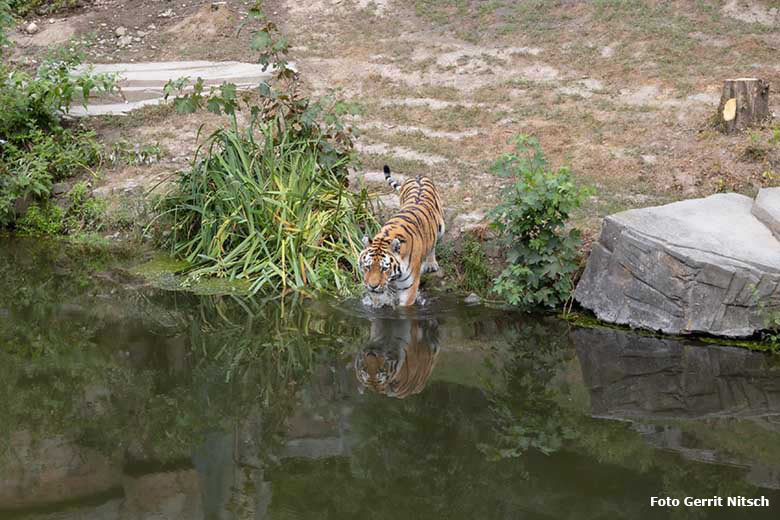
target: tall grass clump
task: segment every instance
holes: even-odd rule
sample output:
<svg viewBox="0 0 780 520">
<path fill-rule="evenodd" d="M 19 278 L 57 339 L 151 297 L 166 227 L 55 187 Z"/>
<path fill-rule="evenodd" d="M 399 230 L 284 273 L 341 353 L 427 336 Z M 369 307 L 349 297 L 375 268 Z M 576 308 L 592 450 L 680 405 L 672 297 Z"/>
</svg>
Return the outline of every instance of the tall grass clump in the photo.
<svg viewBox="0 0 780 520">
<path fill-rule="evenodd" d="M 252 293 L 260 290 L 281 291 L 304 288 L 347 290 L 351 284 L 354 262 L 360 250 L 362 230 L 373 223 L 365 193 L 356 194 L 348 190 L 338 162 L 329 167 L 321 165 L 316 141 L 296 139 L 295 133 L 289 130 L 277 136 L 273 122 L 255 122 L 242 131 L 235 127 L 216 130 L 196 155 L 194 167 L 180 176 L 177 191 L 168 198 L 174 222 L 172 237 L 173 252 L 194 264 L 193 277 L 211 276 L 250 280 Z"/>
<path fill-rule="evenodd" d="M 348 189 L 347 169 L 354 159 L 351 135 L 338 117 L 348 109 L 343 103 L 313 101 L 301 94 L 299 76 L 284 60 L 287 44 L 270 22 L 255 32 L 253 47 L 261 51 L 261 64 L 275 67 L 275 84 L 262 83 L 254 94 L 260 98 L 237 97 L 235 85 L 225 84 L 204 95 L 202 81 L 198 78 L 189 94 L 174 98 L 174 107 L 183 113 L 204 109 L 229 116 L 230 124 L 210 135 L 196 153 L 191 169 L 180 174 L 176 189 L 162 201 L 166 213 L 173 217 L 170 245 L 173 253 L 194 264 L 189 276 L 196 278 L 209 276 L 249 281 L 252 293 L 321 290 L 348 293 L 356 284 L 356 260 L 362 245 L 359 238 L 376 228 L 366 192 L 354 193 Z M 187 83 L 187 78 L 166 85 L 166 93 L 180 92 Z M 235 113 L 243 109 L 249 114 L 248 121 L 242 128 Z"/>
</svg>

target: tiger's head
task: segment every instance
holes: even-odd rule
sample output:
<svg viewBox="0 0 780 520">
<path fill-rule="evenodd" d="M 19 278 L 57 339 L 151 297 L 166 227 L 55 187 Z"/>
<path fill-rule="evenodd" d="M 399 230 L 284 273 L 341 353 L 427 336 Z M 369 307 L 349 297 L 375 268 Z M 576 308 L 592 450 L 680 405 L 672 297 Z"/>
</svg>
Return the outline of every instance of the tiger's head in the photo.
<svg viewBox="0 0 780 520">
<path fill-rule="evenodd" d="M 368 293 L 381 294 L 388 290 L 388 284 L 401 276 L 401 262 L 400 258 L 401 242 L 398 237 L 390 240 L 377 237 L 373 241 L 364 236 L 363 240 L 364 248 L 358 259 L 358 263 L 363 275 L 363 283 Z"/>
<path fill-rule="evenodd" d="M 392 386 L 397 385 L 398 381 L 394 381 L 394 377 L 403 360 L 398 358 L 399 351 L 384 351 L 377 349 L 370 348 L 364 350 L 357 355 L 355 361 L 355 373 L 359 384 L 358 388 L 362 394 L 364 388 L 369 387 L 375 392 L 386 395 L 391 395 L 397 390 Z M 405 354 L 401 350 L 401 357 Z"/>
<path fill-rule="evenodd" d="M 356 354 L 354 365 L 355 374 L 358 384 L 358 390 L 362 395 L 366 387 L 378 394 L 401 399 L 421 392 L 432 372 L 439 349 L 437 326 L 435 320 L 419 320 L 375 318 L 371 320 L 371 336 L 367 345 Z"/>
</svg>

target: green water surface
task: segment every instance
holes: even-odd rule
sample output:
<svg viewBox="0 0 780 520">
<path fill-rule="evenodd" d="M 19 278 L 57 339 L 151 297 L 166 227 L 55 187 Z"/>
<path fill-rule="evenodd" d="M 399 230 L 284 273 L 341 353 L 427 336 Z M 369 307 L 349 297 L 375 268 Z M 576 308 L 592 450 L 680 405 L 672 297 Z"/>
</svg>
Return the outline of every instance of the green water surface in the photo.
<svg viewBox="0 0 780 520">
<path fill-rule="evenodd" d="M 404 312 L 367 310 L 355 301 L 302 301 L 207 295 L 157 289 L 131 273 L 133 261 L 56 244 L 0 240 L 0 519 L 509 519 L 780 518 L 780 363 L 766 353 L 642 336 L 619 330 L 579 329 L 549 317 L 461 303 L 458 296 L 431 294 L 427 306 Z M 362 384 L 358 377 L 367 360 L 395 359 L 399 368 L 386 385 Z M 651 497 L 723 497 L 724 507 L 650 507 Z M 770 507 L 726 507 L 728 497 L 767 498 Z"/>
</svg>

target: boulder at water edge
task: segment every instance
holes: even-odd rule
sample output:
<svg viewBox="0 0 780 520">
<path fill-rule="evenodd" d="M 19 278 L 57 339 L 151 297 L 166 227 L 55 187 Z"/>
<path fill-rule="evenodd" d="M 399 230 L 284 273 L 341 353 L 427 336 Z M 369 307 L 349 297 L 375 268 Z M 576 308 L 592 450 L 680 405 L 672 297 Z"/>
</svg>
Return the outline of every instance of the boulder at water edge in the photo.
<svg viewBox="0 0 780 520">
<path fill-rule="evenodd" d="M 780 310 L 780 243 L 769 227 L 777 225 L 778 208 L 767 208 L 780 192 L 775 189 L 761 191 L 757 200 L 761 207 L 754 208 L 754 199 L 738 194 L 721 194 L 659 206 L 626 211 L 605 217 L 600 238 L 593 246 L 586 268 L 576 289 L 575 297 L 582 306 L 591 310 L 603 321 L 676 334 L 705 333 L 733 337 L 747 336 L 766 327 L 768 314 Z"/>
</svg>

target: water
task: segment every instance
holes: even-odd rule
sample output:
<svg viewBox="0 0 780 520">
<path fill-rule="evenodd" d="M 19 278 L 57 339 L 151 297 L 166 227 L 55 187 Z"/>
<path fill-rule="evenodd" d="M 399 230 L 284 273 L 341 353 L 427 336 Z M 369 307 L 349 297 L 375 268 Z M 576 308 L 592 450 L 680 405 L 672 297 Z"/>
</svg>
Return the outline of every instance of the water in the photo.
<svg viewBox="0 0 780 520">
<path fill-rule="evenodd" d="M 777 518 L 780 511 L 780 366 L 771 357 L 741 349 L 699 345 L 611 330 L 574 329 L 556 319 L 464 304 L 446 295 L 430 295 L 429 306 L 406 311 L 370 310 L 353 301 L 279 302 L 155 290 L 120 268 L 125 260 L 88 255 L 59 246 L 5 240 L 0 249 L 0 518 L 44 519 L 401 518 L 494 519 L 525 518 Z M 723 497 L 724 508 L 650 507 L 650 497 Z M 768 498 L 770 507 L 725 508 L 728 497 Z M 400 364 L 399 377 L 381 368 Z"/>
</svg>

